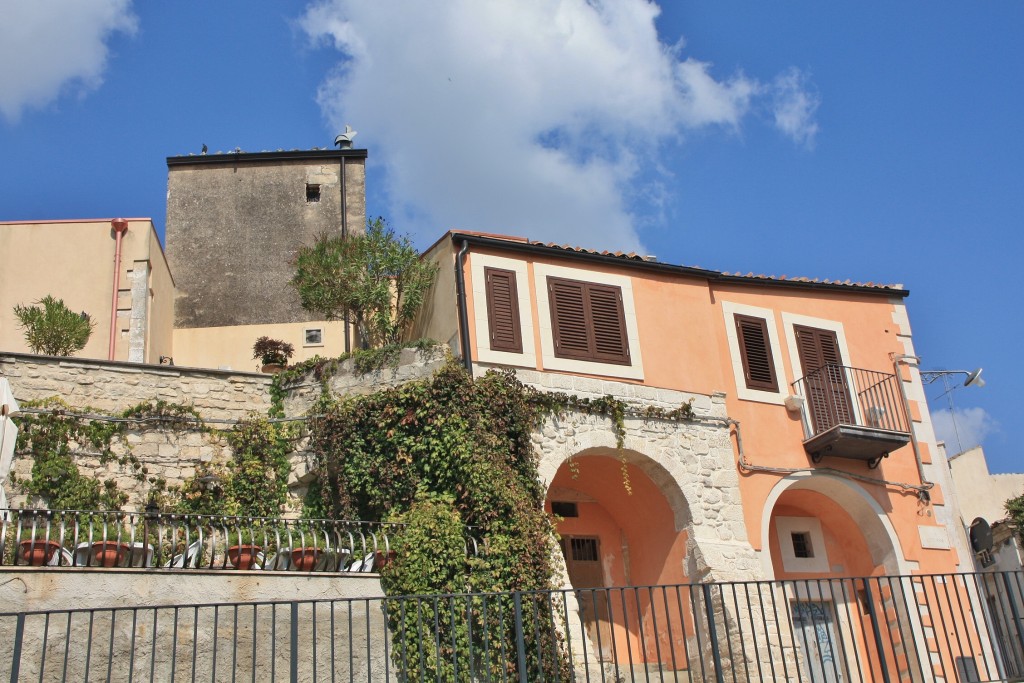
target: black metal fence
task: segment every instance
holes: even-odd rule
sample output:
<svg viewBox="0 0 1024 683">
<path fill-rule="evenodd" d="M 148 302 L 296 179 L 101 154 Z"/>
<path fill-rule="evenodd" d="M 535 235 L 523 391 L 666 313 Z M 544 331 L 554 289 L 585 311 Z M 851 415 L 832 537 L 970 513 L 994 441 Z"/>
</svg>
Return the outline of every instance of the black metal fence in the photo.
<svg viewBox="0 0 1024 683">
<path fill-rule="evenodd" d="M 729 583 L 318 601 L 119 608 L 0 614 L 0 679 L 74 681 L 417 681 L 814 681 L 980 681 L 1019 680 L 1024 667 L 1024 575 L 1019 572 Z"/>
<path fill-rule="evenodd" d="M 361 521 L 314 519 L 259 518 L 110 511 L 0 509 L 0 565 L 69 566 L 88 568 L 154 568 L 373 572 L 390 558 L 392 537 L 402 525 Z M 479 546 L 467 528 L 467 553 L 476 554 Z"/>
</svg>

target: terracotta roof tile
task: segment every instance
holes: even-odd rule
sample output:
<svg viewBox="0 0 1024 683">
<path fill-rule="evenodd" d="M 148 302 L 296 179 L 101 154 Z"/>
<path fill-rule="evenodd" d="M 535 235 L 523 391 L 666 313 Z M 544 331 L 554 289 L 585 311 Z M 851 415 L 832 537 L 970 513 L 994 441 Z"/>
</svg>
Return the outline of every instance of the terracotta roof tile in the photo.
<svg viewBox="0 0 1024 683">
<path fill-rule="evenodd" d="M 721 271 L 713 271 L 729 277 L 758 280 L 763 281 L 785 281 L 876 289 L 903 290 L 903 286 L 899 284 L 885 284 L 870 282 L 856 282 L 849 279 L 842 280 L 825 278 L 789 277 L 785 274 L 778 276 L 762 274 Z M 633 252 L 626 253 L 619 251 L 601 251 L 550 242 L 527 241 L 534 245 L 578 253 L 620 258 L 625 260 L 642 261 L 654 260 L 653 257 L 646 257 Z M 491 235 L 500 239 L 519 240 L 511 237 Z M 700 270 L 700 266 L 683 266 Z"/>
</svg>

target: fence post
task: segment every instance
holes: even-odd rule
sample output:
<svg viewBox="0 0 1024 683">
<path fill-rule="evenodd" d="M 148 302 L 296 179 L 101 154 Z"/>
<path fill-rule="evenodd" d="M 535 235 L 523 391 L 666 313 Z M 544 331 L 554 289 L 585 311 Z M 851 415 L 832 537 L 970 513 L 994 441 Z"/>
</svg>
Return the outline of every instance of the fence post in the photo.
<svg viewBox="0 0 1024 683">
<path fill-rule="evenodd" d="M 11 683 L 18 683 L 20 671 L 20 662 L 24 632 L 25 620 L 25 614 L 20 612 L 17 616 L 17 623 L 13 649 L 11 675 L 10 679 Z"/>
<path fill-rule="evenodd" d="M 1008 576 L 1008 572 L 1004 571 L 1002 576 L 1006 590 L 1007 598 L 1013 615 L 1015 632 L 1022 648 L 1022 652 L 1024 652 L 1024 632 L 1021 627 L 1021 619 L 1014 594 Z"/>
<path fill-rule="evenodd" d="M 299 603 L 293 600 L 290 604 L 291 628 L 290 638 L 291 642 L 290 649 L 290 679 L 291 683 L 298 683 L 298 668 L 299 656 L 298 651 L 299 607 Z"/>
<path fill-rule="evenodd" d="M 877 616 L 870 587 L 869 579 L 864 578 L 864 583 L 865 597 L 868 614 L 870 620 L 878 654 L 879 654 L 879 663 L 884 683 L 890 683 L 890 679 L 885 659 L 885 652 L 881 632 L 877 620 Z"/>
<path fill-rule="evenodd" d="M 712 593 L 710 583 L 701 584 L 705 605 L 705 610 L 708 622 L 709 634 L 709 639 L 712 650 L 712 655 L 714 666 L 716 683 L 724 683 L 724 676 L 719 648 L 717 640 L 717 630 L 714 617 L 714 610 L 711 597 Z"/>
<path fill-rule="evenodd" d="M 519 683 L 528 683 L 526 667 L 526 655 L 525 640 L 522 609 L 522 593 L 518 591 L 513 592 L 514 610 L 514 623 L 519 671 Z"/>
</svg>

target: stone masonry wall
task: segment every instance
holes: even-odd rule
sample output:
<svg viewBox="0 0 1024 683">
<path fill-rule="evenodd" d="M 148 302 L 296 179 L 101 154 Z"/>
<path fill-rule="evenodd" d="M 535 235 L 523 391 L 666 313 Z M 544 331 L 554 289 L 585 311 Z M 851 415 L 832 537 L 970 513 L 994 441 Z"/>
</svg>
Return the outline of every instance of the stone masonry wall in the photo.
<svg viewBox="0 0 1024 683">
<path fill-rule="evenodd" d="M 137 470 L 114 459 L 102 464 L 97 454 L 84 449 L 76 453 L 76 464 L 84 476 L 115 481 L 119 490 L 128 494 L 127 509 L 141 509 L 151 488 L 150 478 L 161 477 L 169 487 L 178 487 L 194 475 L 199 464 L 226 465 L 233 455 L 224 432 L 235 422 L 253 413 L 266 415 L 271 405 L 269 375 L 18 354 L 0 354 L 0 375 L 7 378 L 17 399 L 22 402 L 58 397 L 74 409 L 117 413 L 146 401 L 162 400 L 171 403 L 193 406 L 211 429 L 157 425 L 134 425 L 115 438 L 112 447 L 115 457 L 134 455 L 145 470 Z M 445 362 L 448 354 L 446 347 L 424 350 L 404 349 L 395 364 L 367 373 L 357 373 L 352 360 L 342 361 L 327 382 L 329 392 L 336 396 L 368 393 L 430 376 Z M 311 458 L 304 439 L 292 454 L 287 516 L 296 516 L 309 483 Z M 284 402 L 288 417 L 304 416 L 321 392 L 321 385 L 311 372 L 293 382 Z M 14 477 L 24 479 L 31 477 L 32 458 L 24 452 L 16 452 L 12 467 Z M 31 507 L 37 504 L 16 491 L 8 490 L 9 505 Z"/>
<path fill-rule="evenodd" d="M 240 419 L 252 411 L 265 413 L 270 405 L 270 376 L 256 374 L 169 366 L 6 353 L 0 353 L 0 375 L 8 379 L 18 401 L 36 400 L 58 396 L 69 404 L 81 408 L 87 407 L 108 412 L 119 412 L 145 401 L 162 400 L 171 403 L 192 405 L 204 419 Z"/>
</svg>

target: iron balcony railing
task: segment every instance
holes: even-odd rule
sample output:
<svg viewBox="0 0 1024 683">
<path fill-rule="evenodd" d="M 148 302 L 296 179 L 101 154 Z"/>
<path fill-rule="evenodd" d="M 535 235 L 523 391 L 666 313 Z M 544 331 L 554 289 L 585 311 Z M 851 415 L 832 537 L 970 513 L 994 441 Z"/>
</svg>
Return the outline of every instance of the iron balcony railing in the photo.
<svg viewBox="0 0 1024 683">
<path fill-rule="evenodd" d="M 0 509 L 0 564 L 48 567 L 279 570 L 333 572 L 374 572 L 392 557 L 392 538 L 402 525 L 367 521 L 266 518 L 103 511 Z M 479 547 L 469 528 L 466 535 L 467 554 L 477 554 Z"/>
<path fill-rule="evenodd" d="M 797 681 L 815 683 L 866 681 L 1018 681 L 1024 668 L 1022 625 L 1024 574 L 1013 572 L 750 582 L 286 602 L 271 602 L 0 613 L 0 679 L 63 681 L 267 681 L 510 681 L 522 683 L 577 681 Z"/>
<path fill-rule="evenodd" d="M 904 408 L 897 376 L 893 374 L 834 364 L 827 364 L 792 383 L 796 393 L 803 398 L 806 406 L 806 424 L 809 438 L 827 431 L 838 425 L 847 425 L 901 433 L 909 433 L 909 425 Z"/>
</svg>

